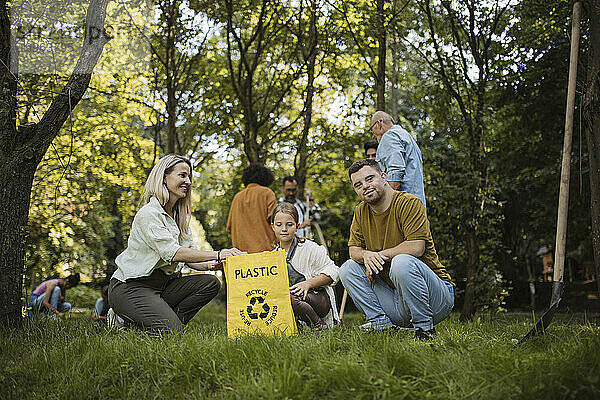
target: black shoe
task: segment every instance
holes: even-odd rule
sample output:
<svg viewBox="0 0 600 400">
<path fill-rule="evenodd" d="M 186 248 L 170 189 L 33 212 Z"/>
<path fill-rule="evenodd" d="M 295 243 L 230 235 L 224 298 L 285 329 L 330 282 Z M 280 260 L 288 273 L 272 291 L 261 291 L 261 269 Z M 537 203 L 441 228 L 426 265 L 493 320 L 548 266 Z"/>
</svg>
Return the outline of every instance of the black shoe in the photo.
<svg viewBox="0 0 600 400">
<path fill-rule="evenodd" d="M 415 328 L 415 333 L 414 338 L 415 340 L 426 341 L 431 341 L 435 339 L 436 335 L 435 329 L 433 328 L 430 330 L 424 330 L 420 328 Z"/>
</svg>

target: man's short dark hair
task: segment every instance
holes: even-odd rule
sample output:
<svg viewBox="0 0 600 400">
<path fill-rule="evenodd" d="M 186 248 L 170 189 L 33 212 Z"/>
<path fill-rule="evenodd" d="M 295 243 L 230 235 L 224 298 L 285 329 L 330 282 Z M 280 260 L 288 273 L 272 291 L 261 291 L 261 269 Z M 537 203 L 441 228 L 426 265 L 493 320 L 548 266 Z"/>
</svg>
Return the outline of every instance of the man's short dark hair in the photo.
<svg viewBox="0 0 600 400">
<path fill-rule="evenodd" d="M 249 164 L 243 171 L 242 176 L 242 181 L 245 186 L 251 183 L 256 183 L 262 186 L 268 187 L 272 184 L 274 180 L 274 176 L 270 169 L 261 164 L 257 163 Z"/>
<path fill-rule="evenodd" d="M 79 273 L 75 273 L 68 276 L 66 279 L 69 284 L 71 288 L 76 286 L 79 284 L 80 280 L 80 275 Z"/>
<path fill-rule="evenodd" d="M 376 141 L 368 141 L 363 144 L 364 149 L 365 154 L 370 148 L 377 150 L 378 146 L 378 142 Z"/>
<path fill-rule="evenodd" d="M 348 173 L 350 178 L 352 174 L 357 172 L 361 169 L 366 166 L 370 166 L 374 168 L 377 172 L 381 173 L 382 172 L 380 167 L 377 161 L 372 159 L 360 159 L 352 164 L 349 168 Z"/>
<path fill-rule="evenodd" d="M 285 176 L 282 181 L 282 185 L 285 185 L 286 182 L 294 183 L 295 181 L 297 184 L 297 181 L 296 177 L 292 176 Z"/>
</svg>

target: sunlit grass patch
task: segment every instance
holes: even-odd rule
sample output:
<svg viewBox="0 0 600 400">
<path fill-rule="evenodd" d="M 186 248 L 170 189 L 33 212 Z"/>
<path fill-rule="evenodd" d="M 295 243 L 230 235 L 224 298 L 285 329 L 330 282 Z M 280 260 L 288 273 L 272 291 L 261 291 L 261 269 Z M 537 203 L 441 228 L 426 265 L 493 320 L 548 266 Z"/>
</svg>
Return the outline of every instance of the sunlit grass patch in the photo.
<svg viewBox="0 0 600 400">
<path fill-rule="evenodd" d="M 249 336 L 230 340 L 226 335 L 224 305 L 215 302 L 202 310 L 189 325 L 186 332 L 161 338 L 133 330 L 118 332 L 92 322 L 87 315 L 74 315 L 65 320 L 42 319 L 26 323 L 24 329 L 0 333 L 0 399 L 80 399 L 84 398 L 231 399 L 349 399 L 480 398 L 484 399 L 531 398 L 599 398 L 598 373 L 600 366 L 600 331 L 597 320 L 579 316 L 557 316 L 546 334 L 517 347 L 514 343 L 532 327 L 531 318 L 525 315 L 506 315 L 495 317 L 482 317 L 466 324 L 460 323 L 455 315 L 437 327 L 438 337 L 432 344 L 415 342 L 409 332 L 367 334 L 360 331 L 361 315 L 348 314 L 343 325 L 319 334 L 302 334 L 292 337 Z"/>
</svg>

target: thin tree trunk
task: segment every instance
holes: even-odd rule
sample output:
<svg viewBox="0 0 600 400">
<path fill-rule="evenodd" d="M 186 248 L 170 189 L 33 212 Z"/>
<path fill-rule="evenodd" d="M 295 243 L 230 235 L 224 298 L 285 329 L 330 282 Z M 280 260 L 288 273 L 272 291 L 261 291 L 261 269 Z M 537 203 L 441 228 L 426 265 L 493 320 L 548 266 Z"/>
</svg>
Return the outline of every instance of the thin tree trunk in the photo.
<svg viewBox="0 0 600 400">
<path fill-rule="evenodd" d="M 176 154 L 177 131 L 176 127 L 177 111 L 177 105 L 176 90 L 177 82 L 175 60 L 176 51 L 175 46 L 174 32 L 175 20 L 177 13 L 176 7 L 178 3 L 174 1 L 167 5 L 167 29 L 166 52 L 165 68 L 167 92 L 167 112 L 168 116 L 167 127 L 167 153 L 172 154 Z"/>
<path fill-rule="evenodd" d="M 297 151 L 297 158 L 298 162 L 295 166 L 295 173 L 298 183 L 298 198 L 304 199 L 304 190 L 306 181 L 308 156 L 307 151 L 307 145 L 308 137 L 312 123 L 312 115 L 314 90 L 315 68 L 317 52 L 317 44 L 318 42 L 316 20 L 317 6 L 317 2 L 311 2 L 310 26 L 309 31 L 309 43 L 307 69 L 307 81 L 305 102 L 304 111 L 304 120 L 302 132 Z"/>
<path fill-rule="evenodd" d="M 525 261 L 528 275 L 528 284 L 530 296 L 530 306 L 531 310 L 535 310 L 535 279 L 532 266 L 531 267 L 531 262 L 529 258 L 526 253 L 525 257 Z"/>
<path fill-rule="evenodd" d="M 257 132 L 258 128 L 254 127 L 251 121 L 246 122 L 246 126 L 245 131 L 248 132 L 244 134 L 244 151 L 247 157 L 250 164 L 257 163 L 263 163 L 260 155 L 260 146 L 257 142 L 258 133 Z M 243 120 L 248 120 L 245 116 Z"/>
<path fill-rule="evenodd" d="M 475 312 L 474 304 L 475 296 L 475 285 L 474 280 L 477 273 L 479 258 L 479 245 L 474 227 L 469 227 L 467 230 L 467 243 L 468 257 L 466 269 L 466 286 L 463 306 L 460 317 L 460 320 L 464 322 L 471 319 Z"/>
<path fill-rule="evenodd" d="M 389 114 L 393 116 L 396 120 L 398 117 L 399 90 L 398 87 L 399 83 L 398 76 L 398 66 L 399 57 L 400 43 L 397 36 L 397 32 L 395 30 L 392 34 L 392 43 L 390 47 L 392 55 L 392 70 L 390 73 L 391 93 L 391 97 L 388 108 L 389 108 Z"/>
<path fill-rule="evenodd" d="M 590 16 L 589 20 L 590 32 L 590 56 L 584 102 L 584 109 L 590 172 L 590 187 L 591 203 L 590 207 L 593 251 L 598 290 L 600 294 L 600 0 L 590 0 L 587 4 Z"/>
<path fill-rule="evenodd" d="M 386 32 L 384 8 L 385 0 L 377 0 L 377 29 L 378 51 L 378 66 L 376 80 L 376 92 L 377 96 L 376 101 L 376 109 L 384 111 L 385 109 L 385 94 L 386 60 Z"/>
</svg>

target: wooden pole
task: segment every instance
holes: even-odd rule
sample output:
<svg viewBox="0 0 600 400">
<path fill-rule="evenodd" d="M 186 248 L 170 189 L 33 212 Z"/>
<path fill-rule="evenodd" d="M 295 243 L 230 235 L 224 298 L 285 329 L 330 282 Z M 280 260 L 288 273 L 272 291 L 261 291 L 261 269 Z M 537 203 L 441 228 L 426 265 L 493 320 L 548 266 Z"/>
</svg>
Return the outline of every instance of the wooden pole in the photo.
<svg viewBox="0 0 600 400">
<path fill-rule="evenodd" d="M 317 232 L 317 236 L 318 236 L 321 243 L 326 249 L 328 251 L 327 245 L 325 240 L 321 229 L 319 224 L 316 222 L 312 222 L 312 224 Z M 339 315 L 339 319 L 341 323 L 342 319 L 344 312 L 347 299 L 347 292 L 345 288 L 344 287 L 344 292 L 342 298 L 340 306 Z"/>
<path fill-rule="evenodd" d="M 565 253 L 568 209 L 569 195 L 570 173 L 571 150 L 573 123 L 573 117 L 575 101 L 578 56 L 580 33 L 581 2 L 576 2 L 573 7 L 573 15 L 571 35 L 571 45 L 568 87 L 563 148 L 561 174 L 558 209 L 555 254 L 555 265 L 553 279 L 554 282 L 563 282 L 564 276 Z"/>
<path fill-rule="evenodd" d="M 580 29 L 581 2 L 575 2 L 573 8 L 569 74 L 566 113 L 560 184 L 555 252 L 555 261 L 553 279 L 552 296 L 549 308 L 537 322 L 533 328 L 520 340 L 519 345 L 537 334 L 542 334 L 551 322 L 561 299 L 563 288 L 567 222 L 570 174 L 570 159 L 573 122 L 573 115 L 575 100 L 575 96 Z"/>
<path fill-rule="evenodd" d="M 345 306 L 347 301 L 347 291 L 345 288 L 344 291 L 341 302 L 339 314 L 339 319 L 341 323 L 343 316 L 345 310 Z"/>
</svg>

